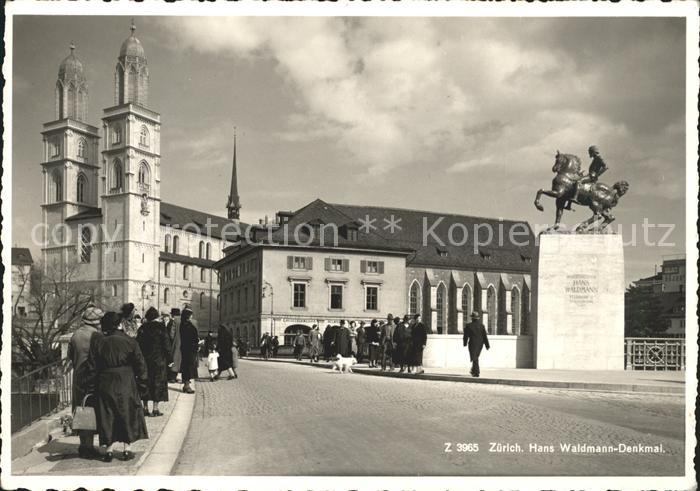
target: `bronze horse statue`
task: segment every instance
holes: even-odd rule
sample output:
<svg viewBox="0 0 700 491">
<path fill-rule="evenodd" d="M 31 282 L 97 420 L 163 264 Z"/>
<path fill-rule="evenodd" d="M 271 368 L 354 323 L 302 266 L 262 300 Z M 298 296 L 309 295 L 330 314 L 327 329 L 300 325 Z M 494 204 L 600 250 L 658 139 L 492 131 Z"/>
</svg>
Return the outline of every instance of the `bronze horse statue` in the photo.
<svg viewBox="0 0 700 491">
<path fill-rule="evenodd" d="M 562 154 L 558 150 L 552 170 L 556 175 L 553 180 L 551 190 L 538 189 L 534 204 L 539 211 L 545 210 L 539 202 L 542 194 L 555 198 L 556 206 L 556 215 L 554 229 L 559 228 L 562 216 L 567 202 L 573 199 L 578 185 L 578 193 L 576 203 L 590 208 L 593 212 L 593 216 L 577 226 L 576 232 L 600 231 L 604 230 L 615 219 L 610 210 L 615 207 L 620 197 L 628 191 L 630 185 L 625 181 L 620 181 L 611 186 L 598 182 L 586 181 L 581 170 L 581 162 L 578 156 L 570 154 Z M 603 223 L 598 223 L 601 219 Z"/>
</svg>

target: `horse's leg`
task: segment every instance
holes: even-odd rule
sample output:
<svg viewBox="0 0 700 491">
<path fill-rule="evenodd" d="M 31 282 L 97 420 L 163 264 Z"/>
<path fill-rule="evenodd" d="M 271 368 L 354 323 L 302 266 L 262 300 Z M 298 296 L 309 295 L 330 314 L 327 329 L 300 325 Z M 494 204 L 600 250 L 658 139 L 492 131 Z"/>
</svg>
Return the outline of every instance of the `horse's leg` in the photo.
<svg viewBox="0 0 700 491">
<path fill-rule="evenodd" d="M 601 231 L 605 230 L 615 219 L 615 218 L 614 214 L 613 216 L 610 209 L 606 209 L 602 211 L 602 216 L 604 217 L 604 221 L 601 225 Z"/>
<path fill-rule="evenodd" d="M 556 210 L 555 223 L 555 227 L 558 228 L 562 218 L 564 210 L 565 202 L 565 200 L 567 201 L 560 197 L 556 199 Z"/>
<path fill-rule="evenodd" d="M 558 199 L 563 195 L 563 190 L 549 190 L 539 189 L 536 195 L 536 198 L 534 203 L 536 208 L 540 211 L 544 211 L 544 209 L 540 203 L 540 199 L 542 194 L 553 198 Z"/>
</svg>

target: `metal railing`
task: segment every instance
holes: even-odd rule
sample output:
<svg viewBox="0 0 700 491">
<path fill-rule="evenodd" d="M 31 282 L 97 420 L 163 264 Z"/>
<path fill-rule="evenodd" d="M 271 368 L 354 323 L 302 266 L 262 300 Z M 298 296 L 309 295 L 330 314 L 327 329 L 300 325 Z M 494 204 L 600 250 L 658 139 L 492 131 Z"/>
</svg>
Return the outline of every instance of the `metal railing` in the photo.
<svg viewBox="0 0 700 491">
<path fill-rule="evenodd" d="M 11 379 L 11 432 L 14 433 L 46 415 L 59 411 L 71 404 L 72 392 L 72 369 L 67 369 L 66 359 L 49 364 L 17 377 Z"/>
<path fill-rule="evenodd" d="M 686 364 L 686 347 L 684 338 L 655 338 L 629 337 L 625 339 L 625 370 L 685 370 Z"/>
</svg>

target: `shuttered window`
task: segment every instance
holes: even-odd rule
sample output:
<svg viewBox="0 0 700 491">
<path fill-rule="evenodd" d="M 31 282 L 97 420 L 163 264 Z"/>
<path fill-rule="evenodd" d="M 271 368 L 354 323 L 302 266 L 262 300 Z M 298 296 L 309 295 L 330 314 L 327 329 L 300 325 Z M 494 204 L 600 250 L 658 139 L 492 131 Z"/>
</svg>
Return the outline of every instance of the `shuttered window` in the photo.
<svg viewBox="0 0 700 491">
<path fill-rule="evenodd" d="M 384 272 L 384 261 L 361 260 L 361 273 L 381 274 L 385 273 Z"/>
<path fill-rule="evenodd" d="M 287 256 L 287 269 L 304 270 L 313 270 L 313 264 L 312 257 L 296 256 Z"/>
</svg>

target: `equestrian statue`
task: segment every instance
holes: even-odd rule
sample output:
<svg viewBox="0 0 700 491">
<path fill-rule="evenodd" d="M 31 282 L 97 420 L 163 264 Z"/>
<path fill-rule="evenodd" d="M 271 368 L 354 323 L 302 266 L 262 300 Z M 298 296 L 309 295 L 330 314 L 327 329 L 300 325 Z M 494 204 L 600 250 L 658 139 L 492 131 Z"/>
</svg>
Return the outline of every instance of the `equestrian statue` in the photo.
<svg viewBox="0 0 700 491">
<path fill-rule="evenodd" d="M 551 172 L 557 173 L 553 180 L 551 190 L 538 189 L 534 204 L 539 211 L 545 210 L 539 201 L 542 194 L 555 198 L 556 206 L 556 216 L 554 230 L 559 228 L 564 210 L 571 210 L 571 203 L 587 206 L 593 211 L 593 216 L 578 225 L 574 231 L 579 232 L 600 232 L 605 230 L 609 224 L 615 220 L 610 210 L 617 205 L 619 198 L 629 190 L 629 184 L 625 181 L 619 181 L 611 186 L 598 182 L 598 177 L 608 169 L 596 145 L 588 148 L 589 156 L 593 159 L 590 165 L 588 174 L 584 174 L 581 170 L 581 161 L 577 155 L 556 153 L 554 165 Z"/>
</svg>

